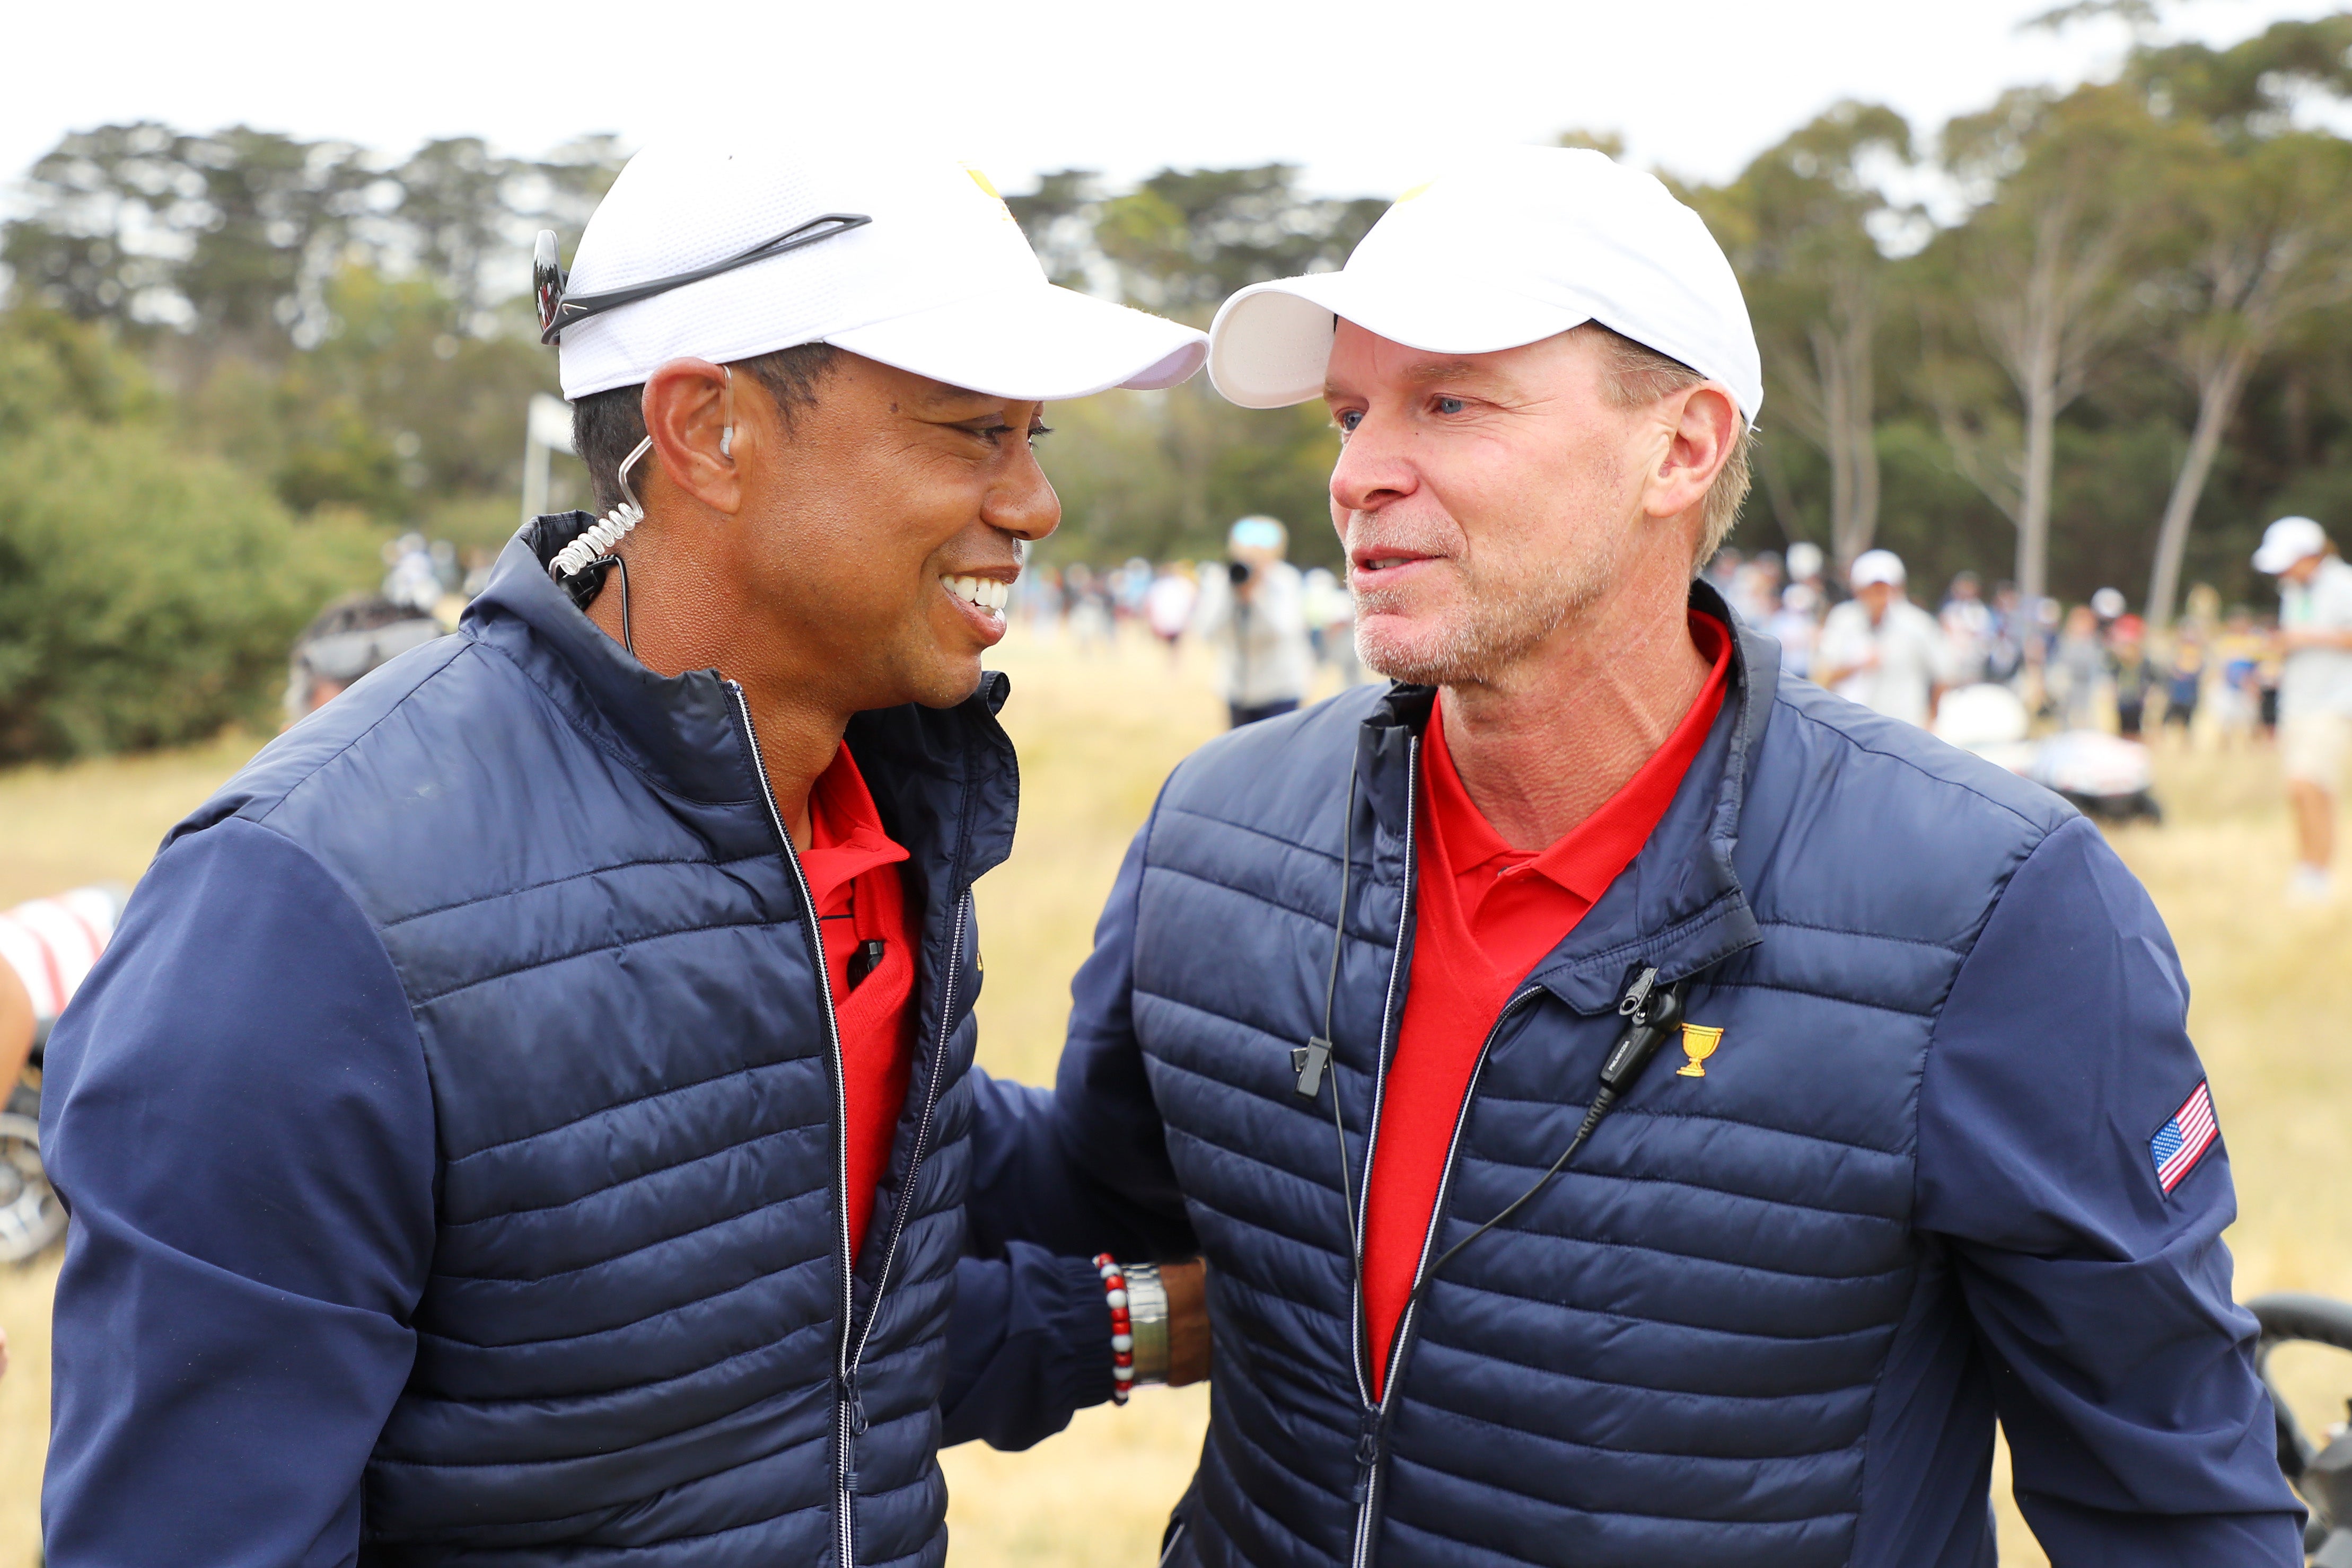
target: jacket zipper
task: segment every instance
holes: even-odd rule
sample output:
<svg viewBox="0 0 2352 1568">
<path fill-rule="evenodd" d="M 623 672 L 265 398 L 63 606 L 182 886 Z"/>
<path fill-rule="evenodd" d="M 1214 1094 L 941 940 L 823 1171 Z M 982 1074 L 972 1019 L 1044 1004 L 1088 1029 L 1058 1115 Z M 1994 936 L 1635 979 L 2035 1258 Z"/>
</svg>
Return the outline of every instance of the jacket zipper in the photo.
<svg viewBox="0 0 2352 1568">
<path fill-rule="evenodd" d="M 1462 1137 L 1488 1053 L 1506 1023 L 1524 1002 L 1542 994 L 1542 988 L 1529 988 L 1512 996 L 1502 1008 L 1480 1047 L 1452 1131 L 1437 1191 L 1406 1305 L 1396 1330 L 1383 1371 L 1381 1398 L 1364 1410 L 1357 1454 L 1359 1509 L 1350 1562 L 1351 1568 L 1369 1568 L 1373 1557 L 1373 1542 L 1380 1505 L 1385 1427 L 1397 1389 L 1398 1375 L 1420 1314 L 1420 1294 L 1445 1213 Z M 1364 1184 L 1369 1186 L 1371 1166 L 1368 1156 Z"/>
<path fill-rule="evenodd" d="M 846 1150 L 846 1098 L 837 1019 L 814 900 L 798 857 L 776 804 L 746 697 L 738 683 L 729 679 L 725 685 L 735 702 L 767 811 L 803 903 L 804 933 L 815 968 L 827 1032 L 826 1061 L 835 1098 L 834 1186 L 839 1226 L 836 1240 L 841 1284 L 841 1328 L 837 1356 L 836 1456 L 839 1568 L 853 1568 L 854 1397 L 849 1333 L 854 1308 L 852 1246 L 848 1221 Z"/>
<path fill-rule="evenodd" d="M 1377 1500 L 1374 1481 L 1378 1467 L 1380 1426 L 1389 1384 L 1383 1384 L 1383 1398 L 1375 1401 L 1370 1385 L 1367 1313 L 1363 1292 L 1362 1238 L 1369 1210 L 1369 1192 L 1385 1096 L 1385 1082 L 1398 1026 L 1397 996 L 1415 903 L 1418 758 L 1421 743 L 1417 736 L 1408 744 L 1406 807 L 1402 859 L 1403 894 L 1383 1011 L 1382 1035 L 1377 1061 L 1362 1179 L 1359 1183 L 1355 1221 L 1350 1239 L 1355 1251 L 1351 1271 L 1353 1363 L 1360 1401 L 1354 1495 L 1358 1509 L 1350 1556 L 1351 1568 L 1363 1568 L 1369 1558 Z M 1336 1077 L 1332 1093 L 1339 1093 Z"/>
<path fill-rule="evenodd" d="M 856 1381 L 862 1357 L 891 1276 L 898 1243 L 906 1227 L 920 1167 L 926 1155 L 943 1076 L 947 1045 L 953 1015 L 954 991 L 971 895 L 968 890 L 959 895 L 942 989 L 941 1010 L 935 1061 L 905 1176 L 877 1281 L 873 1302 L 846 1362 L 847 1385 L 857 1435 L 862 1435 L 866 1423 Z"/>
</svg>

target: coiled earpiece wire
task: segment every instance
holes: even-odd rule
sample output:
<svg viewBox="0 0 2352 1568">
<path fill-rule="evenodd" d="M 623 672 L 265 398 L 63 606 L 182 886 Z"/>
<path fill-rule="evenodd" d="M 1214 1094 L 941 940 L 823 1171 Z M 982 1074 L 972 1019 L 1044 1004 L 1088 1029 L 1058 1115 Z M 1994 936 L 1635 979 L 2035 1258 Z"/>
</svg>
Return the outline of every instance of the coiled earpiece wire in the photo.
<svg viewBox="0 0 2352 1568">
<path fill-rule="evenodd" d="M 622 639 L 625 649 L 634 656 L 633 632 L 630 617 L 628 573 L 625 561 L 614 552 L 618 543 L 644 519 L 645 512 L 629 482 L 629 471 L 651 450 L 651 438 L 648 434 L 631 450 L 615 470 L 615 482 L 623 498 L 603 519 L 584 530 L 555 556 L 549 568 L 551 578 L 560 583 L 593 567 L 617 567 L 621 577 Z M 594 595 L 592 588 L 584 597 L 575 593 L 575 598 L 584 610 Z"/>
</svg>

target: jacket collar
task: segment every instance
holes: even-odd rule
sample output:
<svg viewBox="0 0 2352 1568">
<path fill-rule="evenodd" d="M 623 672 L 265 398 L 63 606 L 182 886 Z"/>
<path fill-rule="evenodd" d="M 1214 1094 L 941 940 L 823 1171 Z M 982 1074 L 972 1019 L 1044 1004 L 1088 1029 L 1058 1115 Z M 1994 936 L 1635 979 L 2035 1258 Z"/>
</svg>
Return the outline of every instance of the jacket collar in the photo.
<svg viewBox="0 0 2352 1568">
<path fill-rule="evenodd" d="M 1759 941 L 1761 933 L 1732 864 L 1749 766 L 1770 718 L 1779 676 L 1779 643 L 1743 624 L 1712 586 L 1701 580 L 1692 583 L 1689 606 L 1721 619 L 1734 632 L 1727 696 L 1712 731 L 1646 845 L 1570 936 L 1528 977 L 1581 1014 L 1613 1009 L 1631 964 L 1655 964 L 1666 983 L 1687 977 Z M 1433 687 L 1394 685 L 1366 720 L 1359 740 L 1359 761 L 1375 818 L 1391 834 L 1403 831 L 1412 742 L 1425 729 L 1433 707 Z"/>
<path fill-rule="evenodd" d="M 460 630 L 510 658 L 581 733 L 659 790 L 706 805 L 748 805 L 761 800 L 756 765 L 743 740 L 734 695 L 719 670 L 690 671 L 670 678 L 645 667 L 588 618 L 550 578 L 545 562 L 593 520 L 583 512 L 539 517 L 519 531 L 499 556 L 485 591 L 469 605 Z M 938 711 L 911 705 L 856 716 L 846 736 L 888 829 L 920 865 L 951 883 L 966 883 L 1009 853 L 1019 789 L 1012 746 L 994 718 L 1010 688 L 1002 672 L 988 672 L 974 695 L 952 708 Z"/>
</svg>

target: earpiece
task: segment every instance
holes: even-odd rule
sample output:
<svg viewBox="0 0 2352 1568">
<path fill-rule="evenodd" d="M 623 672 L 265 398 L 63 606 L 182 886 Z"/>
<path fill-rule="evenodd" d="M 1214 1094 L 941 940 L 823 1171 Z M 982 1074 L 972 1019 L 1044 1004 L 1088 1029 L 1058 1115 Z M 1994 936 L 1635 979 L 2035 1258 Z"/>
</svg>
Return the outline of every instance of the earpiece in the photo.
<svg viewBox="0 0 2352 1568">
<path fill-rule="evenodd" d="M 731 367 L 721 366 L 726 381 L 724 393 L 724 421 L 719 451 L 723 458 L 731 458 L 731 442 L 735 426 L 731 381 Z"/>
</svg>

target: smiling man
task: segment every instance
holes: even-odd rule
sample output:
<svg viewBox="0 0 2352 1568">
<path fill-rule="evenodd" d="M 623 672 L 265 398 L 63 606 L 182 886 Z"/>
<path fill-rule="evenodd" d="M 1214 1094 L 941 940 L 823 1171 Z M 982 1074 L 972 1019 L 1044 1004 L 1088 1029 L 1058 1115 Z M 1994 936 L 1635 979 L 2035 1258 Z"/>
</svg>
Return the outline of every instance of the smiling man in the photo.
<svg viewBox="0 0 2352 1568">
<path fill-rule="evenodd" d="M 568 282 L 547 257 L 541 300 L 604 516 L 541 517 L 510 543 L 457 633 L 401 656 L 290 730 L 173 832 L 49 1051 L 43 1151 L 75 1221 L 56 1303 L 54 1436 L 44 1494 L 51 1564 L 934 1563 L 944 1558 L 941 1432 L 1032 1440 L 1026 1407 L 1110 1396 L 1115 1316 L 1096 1265 L 1016 1247 L 965 1262 L 967 1174 L 1029 1101 L 970 1071 L 980 966 L 970 888 L 1010 848 L 1017 776 L 981 656 L 1002 634 L 1005 591 L 1060 508 L 1032 453 L 1043 399 L 1181 382 L 1202 358 L 1198 332 L 1050 287 L 1001 200 L 958 164 L 741 146 L 651 148 L 631 162 L 590 225 Z"/>
<path fill-rule="evenodd" d="M 1257 286 L 1228 301 L 1213 329 L 1212 376 L 1244 405 L 1326 400 L 1343 439 L 1329 492 L 1356 594 L 1362 658 L 1398 682 L 1234 732 L 1178 768 L 1129 852 L 1081 974 L 1057 1092 L 1059 1177 L 1037 1161 L 1024 1213 L 1077 1239 L 1121 1221 L 1207 1260 L 1216 1364 L 1208 1437 L 1170 1563 L 1979 1568 L 1994 1557 L 1987 1492 L 1997 1413 L 2011 1440 L 2019 1500 L 2053 1561 L 2072 1565 L 2298 1563 L 2299 1530 L 2220 1237 L 2234 1208 L 2210 1093 L 2184 1028 L 2186 984 L 2156 911 L 2095 830 L 2053 796 L 1777 669 L 1777 651 L 1694 576 L 1733 524 L 1763 378 L 1739 287 L 1714 239 L 1658 183 L 1588 152 L 1517 149 L 1467 162 L 1390 210 L 1340 271 Z"/>
</svg>

